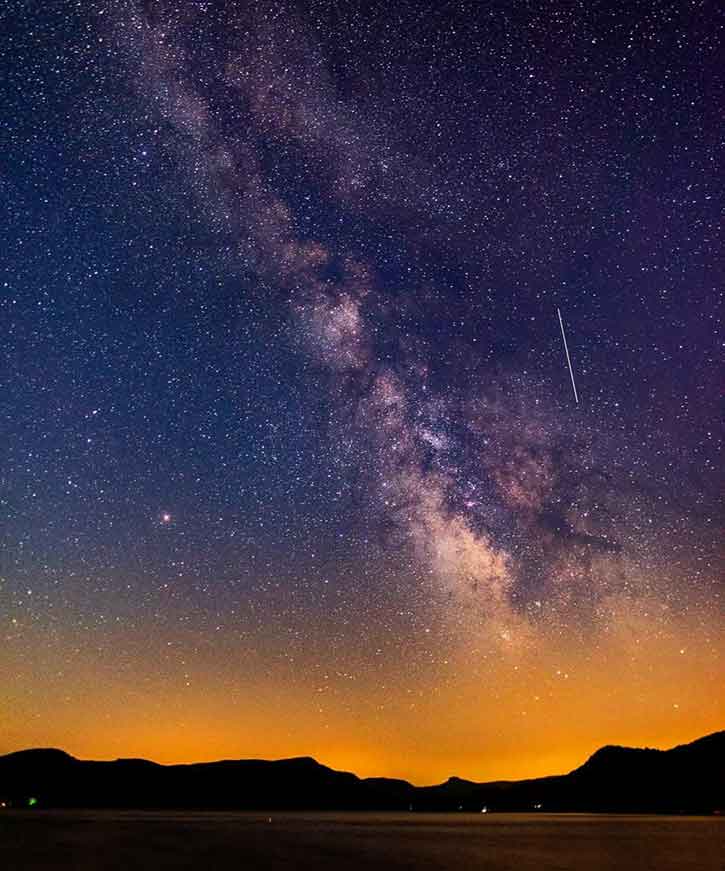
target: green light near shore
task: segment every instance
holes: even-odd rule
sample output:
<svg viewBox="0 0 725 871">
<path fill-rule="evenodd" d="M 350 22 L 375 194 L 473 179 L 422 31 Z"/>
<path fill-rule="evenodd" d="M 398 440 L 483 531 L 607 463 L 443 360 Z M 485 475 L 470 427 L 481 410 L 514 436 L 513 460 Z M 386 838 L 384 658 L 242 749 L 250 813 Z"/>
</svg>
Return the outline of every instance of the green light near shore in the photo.
<svg viewBox="0 0 725 871">
<path fill-rule="evenodd" d="M 36 806 L 38 802 L 37 798 L 32 797 L 28 799 L 28 807 L 32 807 Z"/>
</svg>

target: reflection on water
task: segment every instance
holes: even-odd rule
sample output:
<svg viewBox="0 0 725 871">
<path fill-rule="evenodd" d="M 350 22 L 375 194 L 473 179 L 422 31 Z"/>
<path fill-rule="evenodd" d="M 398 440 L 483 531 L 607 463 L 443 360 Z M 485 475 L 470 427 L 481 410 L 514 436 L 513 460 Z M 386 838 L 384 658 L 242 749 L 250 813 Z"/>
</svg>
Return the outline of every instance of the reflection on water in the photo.
<svg viewBox="0 0 725 871">
<path fill-rule="evenodd" d="M 213 869 L 306 869 L 356 871 L 360 869 L 480 869 L 484 871 L 569 871 L 631 871 L 725 871 L 725 817 L 646 817 L 573 815 L 308 813 L 98 812 L 9 811 L 0 813 L 0 867 L 20 871 L 40 869 L 155 869 L 159 867 Z"/>
</svg>

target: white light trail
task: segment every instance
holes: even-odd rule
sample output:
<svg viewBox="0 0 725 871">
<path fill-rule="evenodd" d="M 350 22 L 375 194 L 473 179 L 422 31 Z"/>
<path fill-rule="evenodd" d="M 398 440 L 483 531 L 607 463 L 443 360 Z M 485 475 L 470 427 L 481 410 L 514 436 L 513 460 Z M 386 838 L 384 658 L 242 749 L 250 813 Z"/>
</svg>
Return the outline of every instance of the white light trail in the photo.
<svg viewBox="0 0 725 871">
<path fill-rule="evenodd" d="M 567 361 L 576 404 L 579 403 L 577 391 L 574 376 L 570 357 L 561 313 L 558 307 L 557 310 L 562 336 L 564 344 Z"/>
</svg>

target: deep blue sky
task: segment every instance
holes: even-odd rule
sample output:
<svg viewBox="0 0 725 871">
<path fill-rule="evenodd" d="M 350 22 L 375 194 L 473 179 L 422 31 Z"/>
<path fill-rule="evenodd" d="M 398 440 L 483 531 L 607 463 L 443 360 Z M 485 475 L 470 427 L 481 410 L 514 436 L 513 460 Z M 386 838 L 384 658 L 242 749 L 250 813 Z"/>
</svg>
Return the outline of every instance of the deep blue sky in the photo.
<svg viewBox="0 0 725 871">
<path fill-rule="evenodd" d="M 671 611 L 721 618 L 721 345 L 722 72 L 716 55 L 723 17 L 712 3 L 653 3 L 634 8 L 601 3 L 275 4 L 5 4 L 0 67 L 3 95 L 0 180 L 6 217 L 0 229 L 0 532 L 2 609 L 30 629 L 40 659 L 13 659 L 16 676 L 42 670 L 44 644 L 62 659 L 87 631 L 102 640 L 109 620 L 140 627 L 152 616 L 171 638 L 178 618 L 197 628 L 200 647 L 231 613 L 228 640 L 247 635 L 283 649 L 291 631 L 306 661 L 330 644 L 370 665 L 380 654 L 364 640 L 387 632 L 386 663 L 419 640 L 423 659 L 446 655 L 450 629 L 495 650 L 497 640 L 546 630 L 601 631 L 631 602 L 663 601 Z M 573 399 L 556 312 L 563 312 L 581 403 Z M 664 618 L 654 617 L 646 633 L 660 638 Z M 8 644 L 27 644 L 13 629 Z"/>
</svg>

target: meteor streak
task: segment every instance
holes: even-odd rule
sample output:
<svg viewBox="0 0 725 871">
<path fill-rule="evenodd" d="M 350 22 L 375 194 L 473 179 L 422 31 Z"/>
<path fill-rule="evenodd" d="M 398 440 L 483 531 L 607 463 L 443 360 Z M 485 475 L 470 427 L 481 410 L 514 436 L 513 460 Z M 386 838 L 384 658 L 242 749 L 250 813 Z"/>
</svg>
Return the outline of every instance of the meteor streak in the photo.
<svg viewBox="0 0 725 871">
<path fill-rule="evenodd" d="M 561 314 L 560 309 L 557 307 L 557 312 L 561 330 L 569 370 L 576 404 L 579 403 L 577 391 L 571 362 Z"/>
</svg>

